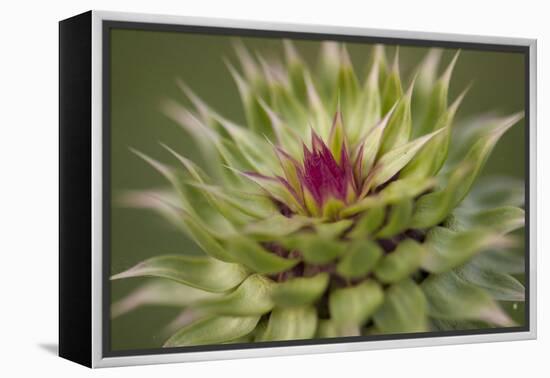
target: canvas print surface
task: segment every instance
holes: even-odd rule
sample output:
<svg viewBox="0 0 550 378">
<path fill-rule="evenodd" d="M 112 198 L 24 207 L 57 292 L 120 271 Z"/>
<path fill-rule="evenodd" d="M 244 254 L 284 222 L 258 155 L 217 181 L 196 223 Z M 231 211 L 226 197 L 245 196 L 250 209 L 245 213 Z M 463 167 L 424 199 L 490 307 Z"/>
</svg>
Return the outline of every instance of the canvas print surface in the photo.
<svg viewBox="0 0 550 378">
<path fill-rule="evenodd" d="M 276 346 L 278 342 L 317 343 L 460 334 L 504 331 L 525 326 L 525 211 L 525 55 L 514 52 L 446 48 L 323 39 L 237 36 L 226 33 L 168 32 L 114 28 L 110 33 L 109 69 L 110 185 L 111 192 L 108 294 L 109 348 L 114 352 L 186 347 Z"/>
</svg>

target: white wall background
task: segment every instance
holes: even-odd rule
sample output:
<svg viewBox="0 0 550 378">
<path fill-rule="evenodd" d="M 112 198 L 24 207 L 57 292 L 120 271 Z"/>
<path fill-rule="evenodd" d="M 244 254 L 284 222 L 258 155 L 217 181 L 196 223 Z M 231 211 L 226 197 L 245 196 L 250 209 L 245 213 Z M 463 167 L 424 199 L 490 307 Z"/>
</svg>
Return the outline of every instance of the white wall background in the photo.
<svg viewBox="0 0 550 378">
<path fill-rule="evenodd" d="M 220 377 L 335 377 L 355 376 L 374 377 L 502 377 L 543 376 L 549 372 L 550 336 L 548 288 L 550 283 L 546 254 L 549 245 L 547 216 L 549 202 L 545 194 L 550 188 L 548 169 L 550 156 L 547 106 L 550 100 L 549 52 L 545 45 L 550 40 L 549 13 L 545 1 L 396 0 L 375 2 L 343 0 L 321 1 L 276 0 L 264 1 L 229 0 L 79 1 L 20 1 L 3 2 L 2 10 L 0 56 L 0 223 L 0 375 L 5 377 L 34 376 L 81 377 L 94 375 L 101 377 Z M 539 340 L 531 341 L 289 357 L 111 369 L 91 371 L 56 357 L 52 351 L 57 341 L 57 189 L 57 158 L 58 144 L 57 121 L 58 20 L 91 9 L 99 9 L 259 20 L 452 33 L 494 35 L 537 38 L 539 45 L 538 133 L 539 193 L 538 249 L 539 271 L 538 276 Z"/>
</svg>

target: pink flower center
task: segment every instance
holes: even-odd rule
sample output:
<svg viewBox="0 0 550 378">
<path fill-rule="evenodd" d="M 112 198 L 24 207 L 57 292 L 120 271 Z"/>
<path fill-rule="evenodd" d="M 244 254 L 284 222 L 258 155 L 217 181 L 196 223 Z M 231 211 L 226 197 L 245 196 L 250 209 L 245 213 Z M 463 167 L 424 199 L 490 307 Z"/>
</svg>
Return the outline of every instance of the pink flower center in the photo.
<svg viewBox="0 0 550 378">
<path fill-rule="evenodd" d="M 353 188 L 353 177 L 351 168 L 347 154 L 346 149 L 342 148 L 341 162 L 338 164 L 332 153 L 322 141 L 319 143 L 314 143 L 313 151 L 309 151 L 304 145 L 304 153 L 303 172 L 300 176 L 300 180 L 302 184 L 312 195 L 317 203 L 321 205 L 329 198 L 334 198 L 345 201 L 349 190 Z"/>
</svg>

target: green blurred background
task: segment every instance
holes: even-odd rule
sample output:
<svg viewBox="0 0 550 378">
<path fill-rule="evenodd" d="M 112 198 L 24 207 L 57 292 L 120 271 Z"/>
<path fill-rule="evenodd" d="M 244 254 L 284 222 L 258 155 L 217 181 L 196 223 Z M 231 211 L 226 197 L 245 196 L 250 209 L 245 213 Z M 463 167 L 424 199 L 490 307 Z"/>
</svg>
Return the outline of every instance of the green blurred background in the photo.
<svg viewBox="0 0 550 378">
<path fill-rule="evenodd" d="M 239 123 L 244 123 L 244 116 L 236 87 L 223 61 L 224 57 L 236 62 L 232 44 L 235 37 L 209 35 L 115 29 L 111 32 L 111 184 L 113 199 L 122 191 L 165 186 L 164 180 L 152 169 L 128 150 L 130 146 L 162 161 L 174 162 L 158 142 L 164 142 L 190 159 L 198 156 L 194 143 L 179 126 L 164 116 L 160 110 L 161 101 L 168 97 L 187 104 L 174 80 L 179 77 L 215 109 L 225 116 Z M 458 119 L 480 113 L 492 112 L 503 115 L 523 110 L 525 89 L 524 74 L 524 58 L 523 54 L 463 50 L 456 66 L 449 93 L 452 101 L 469 83 L 473 84 L 458 113 Z M 111 217 L 111 273 L 118 273 L 149 257 L 171 253 L 201 253 L 190 241 L 161 218 L 147 211 L 122 208 L 113 203 Z M 160 330 L 178 314 L 179 310 L 147 306 L 111 321 L 111 346 L 113 350 L 138 349 L 160 347 L 166 338 Z M 525 177 L 524 126 L 523 121 L 509 131 L 498 144 L 482 174 L 503 174 L 521 178 Z M 249 49 L 258 51 L 267 56 L 283 56 L 280 39 L 258 38 L 240 38 Z M 400 66 L 406 79 L 427 51 L 426 48 L 400 47 Z M 363 78 L 371 46 L 366 44 L 347 43 L 357 73 Z M 117 300 L 143 282 L 140 278 L 113 282 L 111 286 L 112 300 Z M 320 42 L 300 40 L 295 43 L 304 59 L 314 66 Z M 443 67 L 449 62 L 456 50 L 444 50 Z M 387 46 L 388 57 L 393 57 L 394 46 Z"/>
</svg>

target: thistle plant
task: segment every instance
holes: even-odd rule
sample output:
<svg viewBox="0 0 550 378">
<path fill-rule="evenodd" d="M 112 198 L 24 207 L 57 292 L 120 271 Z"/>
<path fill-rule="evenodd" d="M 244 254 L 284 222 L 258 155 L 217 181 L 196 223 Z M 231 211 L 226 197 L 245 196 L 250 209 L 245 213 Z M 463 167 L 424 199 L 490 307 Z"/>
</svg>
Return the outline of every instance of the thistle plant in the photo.
<svg viewBox="0 0 550 378">
<path fill-rule="evenodd" d="M 401 76 L 397 49 L 390 64 L 383 46 L 373 47 L 364 76 L 356 74 L 345 46 L 334 42 L 322 42 L 317 70 L 309 67 L 289 40 L 284 42 L 285 59 L 279 61 L 252 54 L 240 43 L 235 48 L 240 67 L 226 61 L 245 109 L 246 126 L 237 125 L 212 108 L 181 81 L 177 81 L 192 108 L 171 100 L 164 104 L 164 112 L 194 138 L 204 158 L 194 162 L 164 144 L 173 161 L 173 166 L 134 151 L 168 180 L 168 189 L 127 192 L 122 198 L 126 205 L 155 210 L 188 235 L 205 254 L 201 256 L 178 254 L 155 256 L 111 278 L 115 280 L 132 277 L 154 277 L 111 307 L 115 317 L 142 305 L 152 304 L 181 307 L 181 315 L 167 326 L 166 347 L 242 342 L 304 339 L 514 326 L 508 304 L 524 301 L 524 288 L 514 275 L 524 272 L 522 257 L 513 251 L 522 234 L 509 234 L 524 226 L 522 182 L 495 177 L 475 182 L 499 138 L 523 117 L 521 113 L 505 117 L 487 117 L 455 125 L 455 116 L 466 91 L 450 101 L 447 93 L 458 52 L 447 66 L 440 70 L 441 50 L 432 49 L 406 81 Z"/>
</svg>

